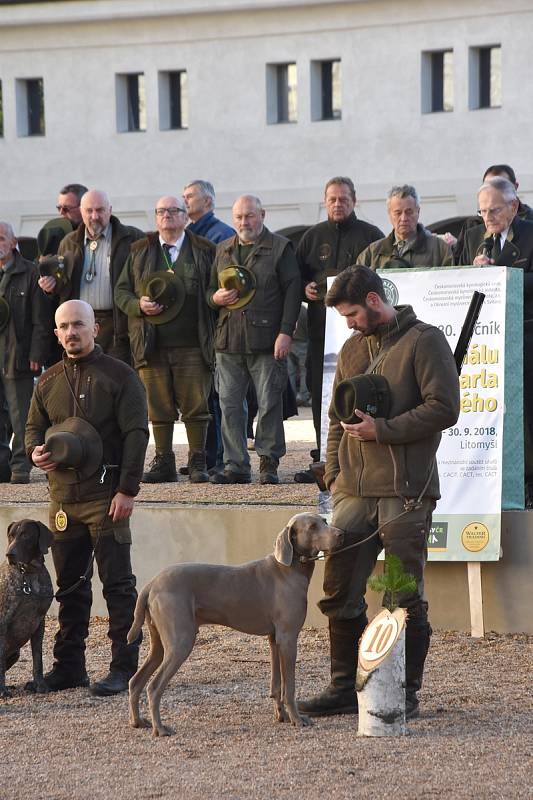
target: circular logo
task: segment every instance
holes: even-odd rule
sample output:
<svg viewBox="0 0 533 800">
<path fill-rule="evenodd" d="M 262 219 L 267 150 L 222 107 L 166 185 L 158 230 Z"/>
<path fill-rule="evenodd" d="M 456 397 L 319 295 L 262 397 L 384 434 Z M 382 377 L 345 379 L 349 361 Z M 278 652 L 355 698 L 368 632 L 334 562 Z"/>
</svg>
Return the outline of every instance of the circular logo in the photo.
<svg viewBox="0 0 533 800">
<path fill-rule="evenodd" d="M 327 260 L 331 255 L 332 252 L 330 244 L 325 243 L 320 246 L 319 251 L 319 258 L 322 262 L 323 261 Z"/>
<path fill-rule="evenodd" d="M 363 669 L 368 672 L 378 667 L 391 651 L 395 645 L 405 625 L 406 614 L 404 609 L 397 609 L 394 613 L 384 609 L 367 626 L 361 638 L 358 654 L 358 662 Z"/>
<path fill-rule="evenodd" d="M 484 549 L 488 543 L 490 538 L 489 529 L 482 523 L 478 522 L 474 522 L 468 524 L 463 530 L 461 534 L 461 541 L 464 548 L 470 552 L 478 552 Z"/>
<path fill-rule="evenodd" d="M 62 532 L 66 530 L 68 525 L 68 521 L 67 514 L 61 509 L 55 514 L 55 522 L 56 530 Z"/>
<path fill-rule="evenodd" d="M 396 286 L 390 279 L 386 278 L 381 275 L 382 280 L 387 300 L 390 305 L 397 305 L 399 298 L 399 294 L 398 290 Z"/>
</svg>

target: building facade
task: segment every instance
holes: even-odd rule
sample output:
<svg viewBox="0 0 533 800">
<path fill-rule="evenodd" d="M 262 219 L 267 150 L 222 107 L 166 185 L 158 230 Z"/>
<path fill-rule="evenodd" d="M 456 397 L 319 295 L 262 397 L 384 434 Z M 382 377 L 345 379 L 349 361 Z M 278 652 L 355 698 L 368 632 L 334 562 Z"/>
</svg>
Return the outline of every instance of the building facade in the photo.
<svg viewBox="0 0 533 800">
<path fill-rule="evenodd" d="M 274 229 L 316 222 L 324 218 L 322 199 L 325 180 L 338 173 L 352 176 L 358 189 L 358 215 L 388 230 L 384 198 L 393 183 L 414 183 L 422 197 L 422 221 L 426 223 L 476 212 L 476 194 L 485 166 L 506 161 L 516 169 L 523 201 L 533 200 L 533 164 L 529 144 L 533 83 L 528 79 L 530 43 L 533 38 L 533 3 L 529 0 L 446 0 L 436 3 L 425 0 L 313 0 L 94 0 L 89 2 L 0 3 L 0 218 L 10 220 L 21 235 L 34 235 L 44 221 L 54 215 L 57 192 L 64 183 L 77 182 L 108 191 L 119 218 L 146 229 L 153 226 L 153 203 L 161 194 L 178 193 L 191 178 L 208 178 L 216 186 L 218 215 L 229 222 L 232 201 L 244 191 L 260 195 L 267 208 L 267 224 Z"/>
</svg>

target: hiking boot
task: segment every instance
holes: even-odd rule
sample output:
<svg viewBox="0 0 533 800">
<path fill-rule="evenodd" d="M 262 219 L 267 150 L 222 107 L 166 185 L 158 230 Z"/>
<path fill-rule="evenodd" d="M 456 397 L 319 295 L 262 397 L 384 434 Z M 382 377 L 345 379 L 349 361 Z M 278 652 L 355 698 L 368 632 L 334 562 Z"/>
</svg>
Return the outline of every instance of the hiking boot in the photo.
<svg viewBox="0 0 533 800">
<path fill-rule="evenodd" d="M 196 451 L 190 453 L 189 460 L 189 481 L 193 483 L 204 483 L 209 481 L 209 476 L 206 465 L 206 456 L 205 451 Z"/>
<path fill-rule="evenodd" d="M 110 670 L 106 676 L 100 680 L 92 683 L 90 686 L 90 693 L 96 696 L 112 696 L 128 690 L 128 686 L 129 678 L 127 674 L 121 671 L 115 670 Z"/>
<path fill-rule="evenodd" d="M 177 477 L 176 466 L 174 453 L 164 454 L 156 454 L 154 458 L 150 463 L 148 470 L 142 474 L 142 482 L 149 483 L 156 483 L 177 482 Z"/>
<path fill-rule="evenodd" d="M 44 675 L 44 680 L 49 691 L 54 692 L 73 688 L 89 686 L 89 678 L 84 667 L 76 669 L 65 667 L 55 664 L 51 670 Z"/>
<path fill-rule="evenodd" d="M 251 476 L 246 473 L 239 473 L 229 470 L 225 470 L 222 472 L 217 472 L 210 476 L 209 481 L 214 484 L 247 484 L 251 483 Z"/>
<path fill-rule="evenodd" d="M 298 709 L 307 716 L 327 716 L 358 713 L 357 695 L 355 689 L 355 682 L 359 640 L 367 624 L 366 613 L 356 618 L 344 620 L 329 620 L 331 672 L 331 680 L 329 685 L 324 691 L 308 700 L 298 701 Z"/>
<path fill-rule="evenodd" d="M 420 713 L 419 708 L 419 702 L 416 693 L 408 690 L 406 691 L 405 712 L 405 716 L 406 720 L 418 718 Z"/>
<path fill-rule="evenodd" d="M 260 468 L 259 483 L 263 485 L 270 485 L 279 484 L 279 479 L 277 471 L 278 464 L 277 460 L 266 456 L 260 456 Z"/>
<path fill-rule="evenodd" d="M 294 482 L 304 484 L 312 484 L 316 483 L 314 474 L 310 468 L 308 469 L 299 471 L 294 474 Z"/>
<path fill-rule="evenodd" d="M 20 473 L 12 472 L 10 479 L 10 484 L 30 484 L 30 477 L 29 473 Z"/>
</svg>

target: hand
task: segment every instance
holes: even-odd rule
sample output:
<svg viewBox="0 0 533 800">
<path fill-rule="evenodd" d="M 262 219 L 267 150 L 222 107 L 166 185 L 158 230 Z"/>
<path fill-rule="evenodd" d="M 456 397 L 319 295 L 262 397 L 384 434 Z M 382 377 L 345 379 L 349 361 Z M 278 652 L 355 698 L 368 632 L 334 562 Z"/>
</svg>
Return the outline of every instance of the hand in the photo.
<svg viewBox="0 0 533 800">
<path fill-rule="evenodd" d="M 348 434 L 348 435 L 361 441 L 376 441 L 376 431 L 374 418 L 358 409 L 355 409 L 355 414 L 363 421 L 355 424 L 349 424 L 341 422 L 342 427 Z"/>
<path fill-rule="evenodd" d="M 45 293 L 50 294 L 54 292 L 56 287 L 56 279 L 52 276 L 40 276 L 38 280 L 38 285 Z"/>
<path fill-rule="evenodd" d="M 58 465 L 51 460 L 51 454 L 46 449 L 46 445 L 39 445 L 34 448 L 31 458 L 35 466 L 46 472 L 54 471 Z"/>
<path fill-rule="evenodd" d="M 29 363 L 30 369 L 32 372 L 40 372 L 41 368 L 41 367 L 40 363 L 34 361 L 30 361 Z"/>
<path fill-rule="evenodd" d="M 438 235 L 443 241 L 451 247 L 455 246 L 457 242 L 457 238 L 450 232 L 448 231 L 446 232 Z"/>
<path fill-rule="evenodd" d="M 289 335 L 280 333 L 277 337 L 274 344 L 274 355 L 275 359 L 279 360 L 284 358 L 288 356 L 291 347 L 292 339 Z"/>
<path fill-rule="evenodd" d="M 473 265 L 478 266 L 483 266 L 490 265 L 494 264 L 494 261 L 486 256 L 485 254 L 481 254 L 481 255 L 476 256 L 473 261 Z"/>
<path fill-rule="evenodd" d="M 216 305 L 223 306 L 230 305 L 238 301 L 239 296 L 239 292 L 235 289 L 226 289 L 220 288 L 212 295 L 212 300 Z"/>
<path fill-rule="evenodd" d="M 117 492 L 111 502 L 110 508 L 108 515 L 112 517 L 113 523 L 130 517 L 132 513 L 134 505 L 134 498 L 121 492 Z"/>
<path fill-rule="evenodd" d="M 139 303 L 142 313 L 148 316 L 155 316 L 159 314 L 164 310 L 162 305 L 157 304 L 155 301 L 150 300 L 150 298 L 146 296 L 141 296 Z"/>
<path fill-rule="evenodd" d="M 309 282 L 305 287 L 304 292 L 307 299 L 312 302 L 318 300 L 318 286 L 316 282 Z"/>
</svg>

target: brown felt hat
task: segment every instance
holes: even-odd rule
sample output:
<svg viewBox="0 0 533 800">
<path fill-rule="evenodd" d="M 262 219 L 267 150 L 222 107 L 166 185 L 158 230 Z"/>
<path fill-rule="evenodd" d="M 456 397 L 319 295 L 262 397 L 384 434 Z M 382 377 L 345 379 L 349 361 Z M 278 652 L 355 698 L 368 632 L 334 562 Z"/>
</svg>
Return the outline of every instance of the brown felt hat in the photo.
<svg viewBox="0 0 533 800">
<path fill-rule="evenodd" d="M 59 480 L 69 485 L 87 479 L 96 473 L 102 464 L 103 458 L 103 445 L 101 437 L 95 428 L 85 419 L 78 417 L 69 417 L 62 422 L 49 428 L 45 434 L 45 442 L 47 451 L 51 453 L 51 460 L 60 465 L 52 474 Z"/>
<path fill-rule="evenodd" d="M 186 292 L 183 280 L 173 272 L 160 270 L 154 273 L 150 277 L 146 282 L 144 289 L 144 294 L 149 297 L 151 301 L 163 306 L 163 310 L 160 314 L 145 317 L 146 321 L 156 325 L 165 323 L 175 318 L 179 313 L 184 304 Z"/>
<path fill-rule="evenodd" d="M 355 408 L 376 418 L 378 417 L 387 418 L 390 410 L 390 387 L 385 377 L 379 374 L 369 373 L 343 380 L 336 387 L 333 400 L 335 412 L 339 420 L 348 424 L 358 423 L 362 421 L 355 413 Z"/>
<path fill-rule="evenodd" d="M 67 286 L 70 282 L 70 275 L 72 271 L 74 257 L 72 253 L 67 253 L 63 256 L 53 255 L 45 255 L 40 257 L 38 265 L 40 276 L 52 276 L 56 281 L 57 289 L 61 289 Z"/>
<path fill-rule="evenodd" d="M 239 294 L 238 300 L 236 302 L 226 306 L 227 309 L 233 310 L 241 308 L 248 304 L 253 298 L 256 292 L 256 278 L 254 273 L 249 269 L 245 267 L 237 265 L 231 265 L 220 271 L 218 278 L 220 288 L 231 290 L 237 290 Z"/>
</svg>

